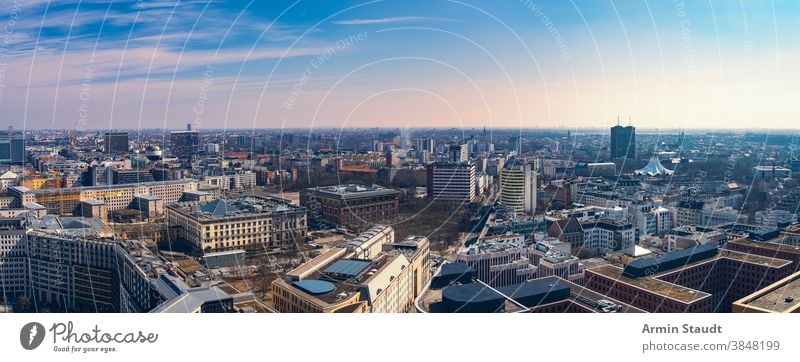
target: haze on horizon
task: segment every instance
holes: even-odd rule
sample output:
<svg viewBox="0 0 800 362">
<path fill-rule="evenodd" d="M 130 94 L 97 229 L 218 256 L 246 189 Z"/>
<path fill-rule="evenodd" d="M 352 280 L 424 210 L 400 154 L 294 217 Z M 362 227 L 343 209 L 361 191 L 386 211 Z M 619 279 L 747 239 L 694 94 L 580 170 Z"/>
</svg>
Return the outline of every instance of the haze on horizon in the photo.
<svg viewBox="0 0 800 362">
<path fill-rule="evenodd" d="M 268 1 L 215 2 L 199 1 L 85 1 L 78 3 L 56 0 L 0 0 L 0 114 L 17 129 L 90 129 L 183 128 L 190 122 L 196 128 L 404 127 L 509 128 L 604 128 L 615 124 L 618 114 L 627 125 L 629 116 L 639 129 L 795 129 L 800 109 L 800 40 L 795 33 L 799 1 L 621 2 L 497 1 Z"/>
</svg>

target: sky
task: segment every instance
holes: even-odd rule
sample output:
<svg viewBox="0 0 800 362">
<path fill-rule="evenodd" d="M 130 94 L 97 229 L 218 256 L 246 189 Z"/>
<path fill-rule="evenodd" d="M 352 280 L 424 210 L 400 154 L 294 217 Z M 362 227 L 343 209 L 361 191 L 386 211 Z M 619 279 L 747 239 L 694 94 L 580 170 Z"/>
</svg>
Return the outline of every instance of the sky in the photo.
<svg viewBox="0 0 800 362">
<path fill-rule="evenodd" d="M 800 1 L 723 1 L 431 0 L 337 1 L 331 0 L 123 1 L 0 0 L 0 117 L 18 129 L 82 129 L 195 128 L 406 127 L 586 128 L 612 126 L 618 118 L 642 128 L 796 129 L 800 112 Z"/>
</svg>

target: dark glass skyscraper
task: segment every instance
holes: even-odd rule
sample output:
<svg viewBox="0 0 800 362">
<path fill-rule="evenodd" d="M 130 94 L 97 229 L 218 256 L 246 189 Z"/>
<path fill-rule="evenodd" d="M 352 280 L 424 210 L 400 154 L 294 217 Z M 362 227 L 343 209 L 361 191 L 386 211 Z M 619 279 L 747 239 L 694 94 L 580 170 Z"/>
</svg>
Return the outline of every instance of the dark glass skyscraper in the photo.
<svg viewBox="0 0 800 362">
<path fill-rule="evenodd" d="M 104 134 L 104 149 L 106 153 L 125 153 L 129 151 L 129 134 L 126 132 L 108 132 Z"/>
<path fill-rule="evenodd" d="M 635 133 L 635 127 L 631 126 L 622 126 L 618 125 L 611 128 L 610 145 L 611 157 L 612 159 L 623 158 L 636 158 Z"/>
</svg>

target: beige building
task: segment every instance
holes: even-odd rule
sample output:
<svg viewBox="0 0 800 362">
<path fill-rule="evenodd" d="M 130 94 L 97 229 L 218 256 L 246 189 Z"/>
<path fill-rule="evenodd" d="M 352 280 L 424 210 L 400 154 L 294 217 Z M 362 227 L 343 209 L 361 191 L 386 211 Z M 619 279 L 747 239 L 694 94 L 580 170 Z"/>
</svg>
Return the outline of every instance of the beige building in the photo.
<svg viewBox="0 0 800 362">
<path fill-rule="evenodd" d="M 379 240 L 382 251 L 366 259 L 356 257 L 360 250 L 365 250 L 370 248 L 355 248 L 351 245 L 344 244 L 330 249 L 319 256 L 291 271 L 282 279 L 275 280 L 272 285 L 273 299 L 277 310 L 281 312 L 306 313 L 317 312 L 361 313 L 365 312 L 380 313 L 399 313 L 407 311 L 412 307 L 414 299 L 421 293 L 430 279 L 430 258 L 429 243 L 426 237 L 410 237 L 397 243 L 387 242 L 390 238 L 374 238 L 368 238 L 367 242 Z"/>
<path fill-rule="evenodd" d="M 203 203 L 193 202 L 182 202 L 170 204 L 166 208 L 168 225 L 175 229 L 176 237 L 185 239 L 206 252 L 241 249 L 260 249 L 293 248 L 297 243 L 305 241 L 307 230 L 306 209 L 292 205 L 283 199 L 266 197 L 246 196 L 230 200 L 218 199 Z"/>
<path fill-rule="evenodd" d="M 25 203 L 34 202 L 46 207 L 49 214 L 66 215 L 72 214 L 78 210 L 81 201 L 91 199 L 102 201 L 106 206 L 108 211 L 111 211 L 128 208 L 136 196 L 147 195 L 160 198 L 164 204 L 179 202 L 184 192 L 197 191 L 199 186 L 199 181 L 191 179 L 184 180 L 149 182 L 144 183 L 106 186 L 79 187 L 69 188 L 33 190 L 25 187 L 15 187 L 9 188 L 9 195 L 15 197 L 15 205 L 19 207 Z"/>
</svg>

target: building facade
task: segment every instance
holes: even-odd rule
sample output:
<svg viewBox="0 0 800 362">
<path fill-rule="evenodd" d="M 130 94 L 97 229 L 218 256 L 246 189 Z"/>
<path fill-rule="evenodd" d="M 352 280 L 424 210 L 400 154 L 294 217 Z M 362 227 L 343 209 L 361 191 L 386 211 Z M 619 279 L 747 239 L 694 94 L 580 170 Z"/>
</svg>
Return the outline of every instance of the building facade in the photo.
<svg viewBox="0 0 800 362">
<path fill-rule="evenodd" d="M 329 227 L 342 228 L 359 231 L 369 228 L 374 225 L 393 220 L 398 214 L 400 193 L 396 190 L 386 188 L 376 185 L 369 186 L 357 185 L 339 185 L 335 186 L 308 188 L 300 191 L 300 205 L 308 209 L 311 220 L 317 225 L 324 224 Z"/>
<path fill-rule="evenodd" d="M 296 206 L 283 199 L 268 197 L 247 196 L 232 200 L 216 199 L 205 203 L 189 202 L 172 203 L 166 206 L 166 215 L 169 226 L 174 229 L 177 237 L 186 240 L 205 252 L 214 252 L 241 249 L 255 251 L 271 250 L 279 248 L 292 249 L 299 243 L 304 242 L 307 232 L 306 208 Z"/>
</svg>

